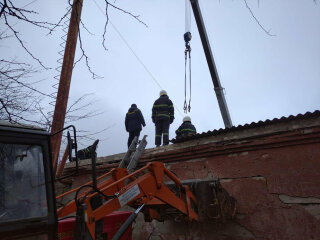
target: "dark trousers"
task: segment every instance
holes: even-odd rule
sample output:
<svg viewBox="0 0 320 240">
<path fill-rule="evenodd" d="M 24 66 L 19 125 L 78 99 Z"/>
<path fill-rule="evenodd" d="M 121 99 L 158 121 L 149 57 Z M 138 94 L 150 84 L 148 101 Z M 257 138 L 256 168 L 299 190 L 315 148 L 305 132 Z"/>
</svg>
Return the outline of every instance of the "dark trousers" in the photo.
<svg viewBox="0 0 320 240">
<path fill-rule="evenodd" d="M 169 143 L 169 133 L 170 119 L 168 118 L 163 118 L 165 119 L 156 120 L 155 126 L 156 128 L 155 145 L 160 146 L 161 144 L 161 140 L 163 134 L 163 143 L 164 145 L 168 145 Z"/>
<path fill-rule="evenodd" d="M 127 142 L 128 146 L 128 148 L 129 148 L 135 136 L 138 136 L 139 139 L 140 131 L 142 130 L 137 130 L 129 132 L 128 144 Z"/>
</svg>

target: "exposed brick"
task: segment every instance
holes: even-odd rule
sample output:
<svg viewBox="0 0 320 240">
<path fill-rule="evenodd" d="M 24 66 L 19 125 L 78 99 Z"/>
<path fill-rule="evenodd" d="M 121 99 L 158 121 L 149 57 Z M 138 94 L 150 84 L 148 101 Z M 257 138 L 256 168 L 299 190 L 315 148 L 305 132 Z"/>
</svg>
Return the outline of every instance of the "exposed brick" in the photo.
<svg viewBox="0 0 320 240">
<path fill-rule="evenodd" d="M 319 239 L 320 233 L 320 229 L 319 227 L 320 221 L 308 213 L 303 209 L 297 206 L 289 206 L 285 207 L 275 207 L 265 208 L 263 207 L 249 214 L 245 217 L 241 219 L 236 219 L 239 223 L 252 231 L 256 237 L 263 237 L 267 239 L 299 240 Z"/>
<path fill-rule="evenodd" d="M 149 239 L 196 240 L 249 240 L 254 239 L 299 240 L 320 239 L 320 224 L 319 205 L 315 199 L 320 199 L 320 118 L 310 119 L 294 119 L 290 122 L 282 122 L 278 124 L 270 124 L 264 128 L 259 125 L 255 128 L 241 131 L 227 132 L 217 135 L 173 145 L 158 149 L 148 149 L 141 159 L 141 164 L 151 161 L 163 161 L 181 180 L 206 179 L 220 178 L 223 187 L 237 200 L 238 212 L 235 220 L 220 225 L 216 225 L 209 222 L 193 223 L 176 223 L 171 221 L 144 223 L 142 216 L 138 217 L 134 233 L 134 239 L 145 240 Z M 90 175 L 75 178 L 75 186 L 91 180 Z M 98 169 L 103 172 L 118 164 L 109 164 L 104 162 Z M 122 154 L 104 158 L 114 160 Z M 84 164 L 83 171 L 90 171 L 90 167 Z"/>
</svg>

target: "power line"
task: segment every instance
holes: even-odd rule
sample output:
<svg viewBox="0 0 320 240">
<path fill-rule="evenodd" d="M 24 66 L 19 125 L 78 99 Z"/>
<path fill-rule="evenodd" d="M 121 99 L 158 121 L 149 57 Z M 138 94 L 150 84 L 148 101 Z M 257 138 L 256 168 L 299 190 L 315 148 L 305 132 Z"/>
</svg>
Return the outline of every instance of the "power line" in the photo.
<svg viewBox="0 0 320 240">
<path fill-rule="evenodd" d="M 127 47 L 135 57 L 152 79 L 160 89 L 163 89 L 159 82 L 156 79 L 149 69 L 146 66 L 126 40 L 124 37 L 112 22 L 108 19 L 109 22 L 113 28 L 118 34 L 123 42 L 124 42 Z M 107 18 L 107 17 L 101 8 L 97 3 L 96 0 L 93 0 L 95 4 L 102 14 L 104 16 Z M 176 110 L 178 111 L 181 117 L 183 117 L 183 115 L 178 108 L 174 105 Z"/>
<path fill-rule="evenodd" d="M 35 0 L 31 2 L 24 6 L 22 7 L 24 8 L 38 1 L 39 0 Z"/>
</svg>

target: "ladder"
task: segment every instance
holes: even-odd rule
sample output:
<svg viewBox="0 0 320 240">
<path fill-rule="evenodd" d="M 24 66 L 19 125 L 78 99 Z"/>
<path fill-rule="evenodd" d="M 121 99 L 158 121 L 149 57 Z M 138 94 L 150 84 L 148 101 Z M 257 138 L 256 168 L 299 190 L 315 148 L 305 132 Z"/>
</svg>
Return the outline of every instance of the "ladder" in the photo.
<svg viewBox="0 0 320 240">
<path fill-rule="evenodd" d="M 131 173 L 136 170 L 135 169 L 139 161 L 139 158 L 143 153 L 147 144 L 147 143 L 146 139 L 147 135 L 143 135 L 145 136 L 141 139 L 143 140 L 138 141 L 138 136 L 135 137 L 130 145 L 128 150 L 124 157 L 121 161 L 119 165 L 119 168 L 124 168 L 126 167 L 129 173 Z M 138 148 L 137 146 L 138 144 Z"/>
</svg>

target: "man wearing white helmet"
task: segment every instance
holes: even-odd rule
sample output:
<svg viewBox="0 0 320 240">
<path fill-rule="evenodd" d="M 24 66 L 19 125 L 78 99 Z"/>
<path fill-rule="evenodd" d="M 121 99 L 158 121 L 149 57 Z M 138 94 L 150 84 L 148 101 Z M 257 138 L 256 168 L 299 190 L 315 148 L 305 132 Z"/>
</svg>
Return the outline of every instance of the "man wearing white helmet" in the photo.
<svg viewBox="0 0 320 240">
<path fill-rule="evenodd" d="M 169 127 L 172 122 L 173 122 L 174 118 L 174 107 L 172 102 L 167 95 L 167 93 L 164 89 L 160 91 L 160 96 L 154 103 L 152 110 L 152 120 L 155 125 L 156 129 L 155 144 L 158 148 L 161 144 L 161 139 L 163 134 L 163 145 L 168 145 L 169 143 Z"/>
<path fill-rule="evenodd" d="M 191 118 L 189 116 L 185 116 L 183 119 L 183 123 L 181 125 L 176 131 L 176 137 L 177 139 L 182 138 L 189 136 L 195 135 L 196 134 L 196 130 L 195 126 L 191 123 Z"/>
</svg>

